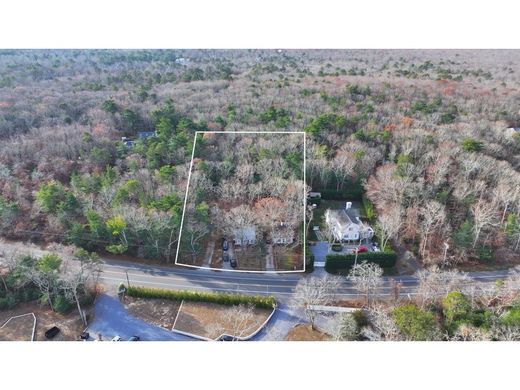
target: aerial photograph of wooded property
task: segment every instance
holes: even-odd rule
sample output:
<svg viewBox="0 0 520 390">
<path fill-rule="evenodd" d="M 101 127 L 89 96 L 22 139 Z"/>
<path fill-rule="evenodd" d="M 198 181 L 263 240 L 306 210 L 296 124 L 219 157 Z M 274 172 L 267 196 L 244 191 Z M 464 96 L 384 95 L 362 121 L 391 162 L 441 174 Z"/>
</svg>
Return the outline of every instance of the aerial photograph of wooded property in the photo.
<svg viewBox="0 0 520 390">
<path fill-rule="evenodd" d="M 206 132 L 196 133 L 183 222 L 181 226 L 181 239 L 178 248 L 177 264 L 199 266 L 208 268 L 259 271 L 303 271 L 304 264 L 303 257 L 305 206 L 306 193 L 304 183 L 304 133 L 260 132 Z"/>
<path fill-rule="evenodd" d="M 198 341 L 520 341 L 520 50 L 331 50 L 270 49 L 229 50 L 164 49 L 0 50 L 0 341 Z"/>
</svg>

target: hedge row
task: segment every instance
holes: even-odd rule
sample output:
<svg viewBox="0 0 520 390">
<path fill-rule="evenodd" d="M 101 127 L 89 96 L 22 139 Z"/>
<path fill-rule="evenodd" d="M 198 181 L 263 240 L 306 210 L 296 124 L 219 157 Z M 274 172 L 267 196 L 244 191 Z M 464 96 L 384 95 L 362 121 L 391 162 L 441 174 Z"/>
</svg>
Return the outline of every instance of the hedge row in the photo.
<svg viewBox="0 0 520 390">
<path fill-rule="evenodd" d="M 314 271 L 314 267 L 315 257 L 313 253 L 311 251 L 308 245 L 307 245 L 306 249 L 305 270 L 306 273 L 310 273 Z"/>
<path fill-rule="evenodd" d="M 331 254 L 326 255 L 325 270 L 330 273 L 335 273 L 339 271 L 347 271 L 355 264 L 356 254 L 345 254 L 341 255 Z M 358 263 L 365 261 L 377 264 L 383 268 L 389 268 L 395 266 L 397 255 L 394 251 L 388 251 L 384 252 L 367 252 L 358 254 L 357 259 Z"/>
<path fill-rule="evenodd" d="M 320 206 L 321 202 L 321 197 L 310 197 L 307 201 L 307 202 L 309 205 L 316 204 L 318 206 Z"/>
<path fill-rule="evenodd" d="M 340 200 L 344 201 L 347 200 L 351 201 L 353 200 L 357 201 L 361 201 L 363 193 L 361 186 L 353 186 L 349 188 L 344 190 L 324 189 L 320 190 L 321 194 L 321 198 L 327 200 Z"/>
<path fill-rule="evenodd" d="M 276 303 L 275 298 L 271 296 L 267 297 L 242 295 L 225 293 L 189 291 L 181 290 L 172 290 L 152 288 L 138 287 L 129 286 L 127 293 L 131 297 L 151 299 L 164 299 L 178 301 L 184 300 L 189 301 L 207 302 L 228 305 L 251 304 L 258 308 L 272 309 Z"/>
<path fill-rule="evenodd" d="M 13 309 L 20 302 L 28 302 L 36 300 L 40 298 L 41 294 L 39 290 L 30 286 L 27 286 L 22 289 L 11 293 L 11 292 L 7 293 L 3 292 L 0 295 L 0 310 L 6 310 Z"/>
</svg>

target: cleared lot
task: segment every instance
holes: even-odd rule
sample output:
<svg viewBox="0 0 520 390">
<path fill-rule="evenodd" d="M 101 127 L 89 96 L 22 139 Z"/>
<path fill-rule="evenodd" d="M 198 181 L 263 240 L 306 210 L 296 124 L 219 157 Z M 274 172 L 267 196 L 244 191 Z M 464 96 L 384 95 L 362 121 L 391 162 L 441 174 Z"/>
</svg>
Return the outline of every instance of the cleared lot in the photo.
<svg viewBox="0 0 520 390">
<path fill-rule="evenodd" d="M 254 308 L 249 313 L 246 308 L 238 309 L 235 307 L 227 307 L 219 304 L 200 302 L 184 302 L 179 312 L 174 328 L 176 330 L 187 332 L 208 338 L 214 339 L 223 334 L 239 337 L 247 337 L 256 331 L 269 317 L 271 310 Z"/>
<path fill-rule="evenodd" d="M 170 330 L 173 326 L 176 317 L 180 306 L 180 302 L 160 299 L 142 299 L 129 297 L 125 297 L 125 307 L 129 313 L 138 318 L 154 325 L 162 327 Z"/>
<path fill-rule="evenodd" d="M 153 325 L 132 315 L 117 298 L 103 294 L 98 297 L 95 306 L 95 320 L 87 327 L 91 337 L 96 338 L 101 335 L 102 340 L 110 340 L 116 335 L 121 337 L 126 340 L 135 334 L 140 337 L 142 341 L 187 341 L 195 339 L 177 334 L 158 326 Z"/>
<path fill-rule="evenodd" d="M 332 339 L 330 336 L 320 331 L 315 329 L 313 330 L 310 325 L 306 324 L 298 324 L 289 332 L 285 339 L 287 341 L 328 341 Z"/>
<path fill-rule="evenodd" d="M 0 327 L 11 317 L 33 312 L 37 320 L 36 324 L 35 341 L 70 341 L 77 340 L 84 327 L 77 311 L 73 309 L 65 315 L 58 314 L 46 308 L 42 308 L 37 302 L 31 302 L 27 303 L 19 303 L 15 309 L 4 311 L 0 311 Z M 0 330 L 0 341 L 21 341 L 25 340 L 29 341 L 31 337 L 33 322 L 32 316 L 26 316 L 13 320 Z M 44 332 L 54 326 L 60 327 L 60 332 L 51 340 L 46 340 Z M 87 319 L 92 316 L 90 307 L 87 311 Z M 17 328 L 18 324 L 21 327 Z"/>
<path fill-rule="evenodd" d="M 5 323 L 1 324 L 0 331 L 0 341 L 32 341 L 32 333 L 33 327 L 35 323 L 35 318 L 31 312 L 27 314 L 18 316 L 10 318 Z"/>
</svg>

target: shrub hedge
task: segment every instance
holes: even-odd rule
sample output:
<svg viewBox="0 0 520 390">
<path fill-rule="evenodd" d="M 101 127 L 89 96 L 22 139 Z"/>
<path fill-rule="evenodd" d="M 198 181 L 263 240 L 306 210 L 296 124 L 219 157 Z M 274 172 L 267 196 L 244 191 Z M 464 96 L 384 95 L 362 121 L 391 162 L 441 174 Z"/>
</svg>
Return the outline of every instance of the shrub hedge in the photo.
<svg viewBox="0 0 520 390">
<path fill-rule="evenodd" d="M 276 302 L 275 298 L 271 296 L 266 297 L 258 296 L 252 296 L 226 293 L 177 290 L 160 289 L 154 288 L 136 287 L 130 286 L 127 291 L 127 295 L 138 298 L 155 299 L 164 299 L 178 301 L 184 300 L 191 301 L 207 302 L 228 305 L 251 304 L 258 308 L 262 308 L 271 309 L 275 306 Z"/>
<path fill-rule="evenodd" d="M 14 296 L 10 294 L 10 295 L 5 296 L 7 297 L 0 298 L 0 310 L 6 310 L 13 309 L 16 305 L 16 301 Z"/>
<path fill-rule="evenodd" d="M 310 197 L 307 201 L 307 202 L 309 205 L 313 204 L 317 204 L 315 205 L 320 206 L 321 202 L 321 197 Z"/>
<path fill-rule="evenodd" d="M 315 257 L 313 253 L 311 251 L 308 245 L 306 248 L 305 271 L 306 273 L 310 273 L 314 271 L 314 265 Z"/>
<path fill-rule="evenodd" d="M 341 252 L 343 249 L 343 248 L 342 244 L 332 244 L 331 247 L 332 250 L 337 252 Z"/>
<path fill-rule="evenodd" d="M 355 254 L 328 254 L 326 257 L 325 266 L 325 270 L 330 273 L 335 273 L 341 271 L 347 271 L 355 264 Z M 357 259 L 357 263 L 365 261 L 377 264 L 383 268 L 389 268 L 395 266 L 397 255 L 394 251 L 388 251 L 384 252 L 371 252 L 359 253 Z"/>
<path fill-rule="evenodd" d="M 320 189 L 315 190 L 321 193 L 321 199 L 332 200 L 354 200 L 361 201 L 363 197 L 363 188 L 359 182 L 349 183 L 344 190 L 337 190 L 330 188 Z"/>
<path fill-rule="evenodd" d="M 54 300 L 53 304 L 54 308 L 55 311 L 61 314 L 65 314 L 71 309 L 73 305 L 72 304 L 66 297 L 62 295 L 58 295 Z"/>
</svg>

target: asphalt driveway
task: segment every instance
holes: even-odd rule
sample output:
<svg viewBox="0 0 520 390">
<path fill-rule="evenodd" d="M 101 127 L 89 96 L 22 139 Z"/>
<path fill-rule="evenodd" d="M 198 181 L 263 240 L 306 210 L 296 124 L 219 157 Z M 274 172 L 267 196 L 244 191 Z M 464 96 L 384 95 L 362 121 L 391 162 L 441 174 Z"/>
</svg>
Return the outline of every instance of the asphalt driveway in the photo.
<svg viewBox="0 0 520 390">
<path fill-rule="evenodd" d="M 95 305 L 95 316 L 93 322 L 88 326 L 87 330 L 90 334 L 91 339 L 97 339 L 100 333 L 103 340 L 110 340 L 117 335 L 126 340 L 132 336 L 137 335 L 144 341 L 194 341 L 195 339 L 172 332 L 160 327 L 155 326 L 139 319 L 131 315 L 119 301 L 117 297 L 103 294 L 97 297 Z"/>
<path fill-rule="evenodd" d="M 314 266 L 317 267 L 323 267 L 325 266 L 325 262 L 326 256 L 329 252 L 329 243 L 326 241 L 319 241 L 314 244 L 315 245 L 309 246 L 311 251 L 314 256 L 315 260 Z"/>
</svg>

